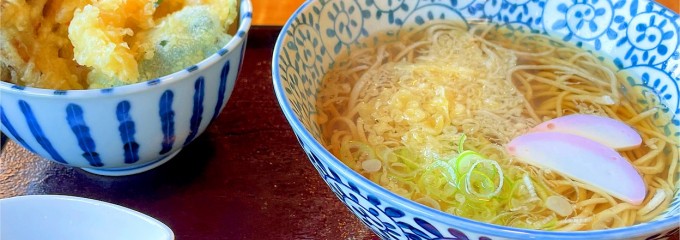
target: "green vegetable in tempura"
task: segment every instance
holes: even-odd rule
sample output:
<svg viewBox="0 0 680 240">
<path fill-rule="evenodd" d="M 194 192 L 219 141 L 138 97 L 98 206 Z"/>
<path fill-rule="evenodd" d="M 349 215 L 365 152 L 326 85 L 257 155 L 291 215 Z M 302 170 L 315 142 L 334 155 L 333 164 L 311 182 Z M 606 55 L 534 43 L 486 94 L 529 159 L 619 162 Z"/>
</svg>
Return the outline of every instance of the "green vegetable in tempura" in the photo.
<svg viewBox="0 0 680 240">
<path fill-rule="evenodd" d="M 231 36 L 224 32 L 220 27 L 219 17 L 210 14 L 209 6 L 194 6 L 187 7 L 169 16 L 156 28 L 150 31 L 147 39 L 153 47 L 153 57 L 140 61 L 140 76 L 146 79 L 150 79 L 169 74 L 180 70 L 197 63 L 216 52 L 230 40 Z"/>
</svg>

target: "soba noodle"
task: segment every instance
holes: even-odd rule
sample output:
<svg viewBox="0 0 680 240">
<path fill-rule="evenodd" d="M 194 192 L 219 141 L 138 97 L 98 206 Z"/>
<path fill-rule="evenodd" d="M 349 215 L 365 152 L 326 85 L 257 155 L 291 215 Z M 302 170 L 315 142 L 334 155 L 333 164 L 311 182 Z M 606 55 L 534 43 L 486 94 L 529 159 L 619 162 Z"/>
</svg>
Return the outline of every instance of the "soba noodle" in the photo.
<svg viewBox="0 0 680 240">
<path fill-rule="evenodd" d="M 347 165 L 371 180 L 397 194 L 427 206 L 456 215 L 496 224 L 525 228 L 567 231 L 615 228 L 651 220 L 668 206 L 676 188 L 679 156 L 677 139 L 668 138 L 655 124 L 652 116 L 663 115 L 659 107 L 640 105 L 630 100 L 635 95 L 625 81 L 626 76 L 605 63 L 606 59 L 541 34 L 523 33 L 487 24 L 473 24 L 467 29 L 458 23 L 443 22 L 420 27 L 408 32 L 387 32 L 372 38 L 347 52 L 326 75 L 317 100 L 320 124 L 326 147 Z M 596 188 L 560 175 L 556 172 L 528 165 L 512 158 L 505 150 L 505 144 L 543 121 L 575 113 L 598 115 L 623 121 L 638 131 L 643 140 L 643 146 L 620 152 L 641 174 L 648 190 L 644 203 L 637 206 L 617 199 Z M 470 166 L 448 164 L 467 149 L 485 158 Z M 457 167 L 469 169 L 466 179 L 461 180 Z M 483 172 L 482 179 L 468 174 L 474 171 Z"/>
</svg>

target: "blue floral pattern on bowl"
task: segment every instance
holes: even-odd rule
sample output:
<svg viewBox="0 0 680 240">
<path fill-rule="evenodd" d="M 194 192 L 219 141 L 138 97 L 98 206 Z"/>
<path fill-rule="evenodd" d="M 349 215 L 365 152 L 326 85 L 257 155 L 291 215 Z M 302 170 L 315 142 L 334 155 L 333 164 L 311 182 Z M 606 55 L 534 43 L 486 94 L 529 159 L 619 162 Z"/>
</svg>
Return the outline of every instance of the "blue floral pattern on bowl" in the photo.
<svg viewBox="0 0 680 240">
<path fill-rule="evenodd" d="M 279 37 L 273 60 L 273 79 L 278 100 L 300 143 L 313 165 L 338 198 L 367 226 L 383 239 L 522 239 L 527 238 L 550 239 L 667 239 L 677 234 L 680 220 L 680 195 L 677 191 L 669 208 L 653 222 L 639 224 L 628 228 L 585 232 L 549 232 L 517 229 L 476 222 L 442 213 L 409 201 L 385 190 L 354 172 L 323 148 L 319 127 L 314 120 L 316 112 L 315 99 L 323 75 L 333 64 L 334 57 L 356 44 L 358 39 L 365 38 L 375 31 L 425 24 L 430 21 L 443 19 L 456 20 L 484 19 L 499 24 L 507 24 L 515 29 L 551 35 L 590 51 L 597 51 L 611 56 L 611 64 L 639 75 L 639 79 L 628 78 L 628 82 L 634 89 L 627 90 L 643 92 L 642 97 L 634 100 L 645 105 L 660 104 L 665 115 L 654 115 L 654 122 L 669 138 L 680 139 L 680 16 L 655 2 L 643 0 L 430 0 L 354 0 L 350 1 L 321 0 L 307 2 L 292 16 Z"/>
</svg>

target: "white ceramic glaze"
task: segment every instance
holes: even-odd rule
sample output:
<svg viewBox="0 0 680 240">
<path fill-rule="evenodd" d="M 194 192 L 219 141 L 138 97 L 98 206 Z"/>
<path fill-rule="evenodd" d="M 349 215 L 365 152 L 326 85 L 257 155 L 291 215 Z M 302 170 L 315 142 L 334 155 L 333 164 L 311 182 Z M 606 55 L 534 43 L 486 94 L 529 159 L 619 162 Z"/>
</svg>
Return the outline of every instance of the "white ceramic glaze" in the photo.
<svg viewBox="0 0 680 240">
<path fill-rule="evenodd" d="M 55 195 L 29 195 L 2 199 L 0 199 L 0 239 L 7 240 L 74 240 L 78 239 L 97 240 L 171 240 L 175 238 L 171 229 L 160 221 L 138 212 L 121 206 L 96 200 L 78 197 Z"/>
</svg>

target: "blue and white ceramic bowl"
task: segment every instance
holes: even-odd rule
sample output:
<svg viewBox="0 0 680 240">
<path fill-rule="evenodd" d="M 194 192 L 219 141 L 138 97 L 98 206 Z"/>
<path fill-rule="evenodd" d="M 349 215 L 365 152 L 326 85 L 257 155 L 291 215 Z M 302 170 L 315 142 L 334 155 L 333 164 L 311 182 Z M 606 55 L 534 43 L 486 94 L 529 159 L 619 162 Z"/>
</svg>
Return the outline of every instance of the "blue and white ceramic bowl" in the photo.
<svg viewBox="0 0 680 240">
<path fill-rule="evenodd" d="M 2 132 L 32 152 L 50 160 L 98 174 L 116 176 L 133 174 L 152 169 L 170 159 L 205 130 L 224 108 L 232 92 L 240 69 L 252 16 L 252 6 L 250 0 L 241 0 L 239 26 L 235 36 L 221 50 L 200 62 L 181 71 L 157 79 L 135 84 L 105 89 L 61 91 L 24 87 L 0 81 L 0 112 Z"/>
<path fill-rule="evenodd" d="M 278 100 L 301 145 L 314 166 L 336 195 L 356 216 L 379 236 L 385 239 L 639 239 L 665 239 L 679 234 L 680 214 L 680 196 L 676 194 L 670 208 L 654 221 L 629 227 L 609 230 L 576 232 L 551 232 L 519 229 L 482 223 L 439 212 L 396 195 L 371 182 L 346 166 L 320 144 L 320 129 L 313 119 L 315 111 L 315 95 L 319 89 L 322 77 L 333 63 L 335 56 L 360 39 L 382 29 L 418 24 L 437 19 L 486 19 L 498 23 L 508 23 L 558 37 L 581 46 L 611 55 L 617 66 L 638 73 L 641 79 L 631 85 L 652 94 L 639 101 L 661 101 L 673 117 L 670 121 L 658 122 L 659 127 L 667 129 L 668 138 L 680 139 L 680 55 L 680 23 L 678 14 L 654 2 L 645 0 L 587 0 L 583 1 L 569 0 L 396 0 L 390 1 L 368 0 L 321 0 L 306 2 L 288 21 L 279 37 L 273 59 L 273 79 Z"/>
</svg>

